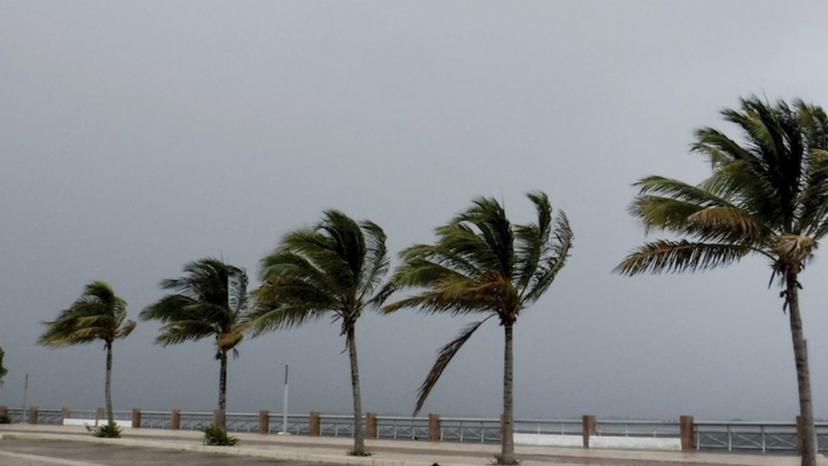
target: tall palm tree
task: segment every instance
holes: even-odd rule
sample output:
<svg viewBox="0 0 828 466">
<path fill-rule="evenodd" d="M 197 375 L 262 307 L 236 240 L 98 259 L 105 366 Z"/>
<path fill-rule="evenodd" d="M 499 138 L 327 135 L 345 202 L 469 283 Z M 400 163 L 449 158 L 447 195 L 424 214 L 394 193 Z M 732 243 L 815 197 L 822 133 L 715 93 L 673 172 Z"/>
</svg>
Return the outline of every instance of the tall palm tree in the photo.
<svg viewBox="0 0 828 466">
<path fill-rule="evenodd" d="M 102 281 L 94 281 L 86 286 L 81 296 L 68 309 L 62 310 L 56 320 L 44 322 L 48 329 L 39 337 L 39 344 L 55 348 L 88 343 L 102 339 L 106 353 L 105 397 L 108 426 L 114 426 L 111 387 L 111 380 L 113 356 L 113 344 L 115 340 L 125 338 L 137 327 L 134 321 L 126 319 L 126 302 L 116 294 L 108 284 Z"/>
<path fill-rule="evenodd" d="M 623 274 L 699 271 L 730 265 L 749 255 L 757 255 L 768 259 L 772 272 L 771 280 L 778 277 L 790 323 L 797 376 L 801 417 L 805 427 L 803 465 L 815 465 L 815 443 L 808 357 L 799 304 L 800 274 L 811 259 L 818 243 L 828 232 L 828 121 L 823 109 L 798 100 L 791 107 L 782 100 L 773 105 L 754 97 L 740 100 L 740 109 L 726 109 L 721 112 L 723 119 L 739 128 L 739 136 L 735 139 L 716 129 L 704 128 L 697 131 L 692 150 L 706 157 L 711 164 L 712 174 L 697 185 L 665 177 L 649 176 L 635 183 L 640 191 L 629 210 L 642 221 L 647 230 L 661 230 L 679 237 L 649 242 L 632 251 L 615 270 Z"/>
<path fill-rule="evenodd" d="M 248 312 L 247 299 L 247 276 L 244 270 L 214 258 L 204 258 L 184 265 L 182 277 L 162 280 L 160 287 L 173 292 L 140 312 L 140 318 L 144 320 L 156 320 L 163 324 L 155 342 L 164 346 L 213 337 L 216 345 L 215 357 L 220 363 L 218 409 L 223 414 L 226 408 L 228 354 L 238 355 L 236 347 L 241 341 L 242 335 L 237 328 Z M 218 420 L 218 428 L 226 429 L 224 414 Z"/>
<path fill-rule="evenodd" d="M 429 313 L 487 316 L 465 328 L 456 338 L 441 349 L 434 365 L 421 386 L 414 415 L 421 409 L 428 395 L 453 357 L 477 329 L 490 318 L 497 317 L 504 329 L 505 345 L 503 388 L 503 408 L 500 463 L 515 464 L 513 436 L 513 328 L 521 311 L 538 300 L 546 291 L 565 264 L 573 243 L 573 235 L 566 215 L 561 210 L 553 219 L 553 210 L 545 193 L 538 192 L 527 195 L 536 208 L 537 223 L 512 226 L 503 207 L 493 198 L 480 198 L 447 224 L 436 229 L 437 239 L 436 243 L 411 246 L 400 254 L 403 262 L 395 272 L 391 282 L 395 288 L 419 288 L 418 293 L 385 306 L 384 310 L 389 313 L 408 306 Z"/>
<path fill-rule="evenodd" d="M 249 327 L 255 335 L 275 329 L 297 327 L 308 321 L 329 315 L 340 322 L 341 334 L 345 336 L 350 359 L 354 417 L 354 446 L 351 454 L 365 455 L 358 361 L 355 330 L 356 322 L 366 308 L 380 304 L 380 285 L 389 265 L 386 244 L 386 235 L 378 225 L 368 220 L 357 222 L 340 211 L 329 210 L 324 213 L 322 220 L 313 228 L 297 230 L 284 236 L 276 250 L 261 260 L 261 278 L 264 284 L 254 292 L 258 305 L 249 322 Z"/>
<path fill-rule="evenodd" d="M 0 348 L 0 385 L 2 385 L 3 381 L 3 379 L 6 375 L 8 373 L 7 369 L 3 366 L 4 352 L 1 346 Z"/>
</svg>

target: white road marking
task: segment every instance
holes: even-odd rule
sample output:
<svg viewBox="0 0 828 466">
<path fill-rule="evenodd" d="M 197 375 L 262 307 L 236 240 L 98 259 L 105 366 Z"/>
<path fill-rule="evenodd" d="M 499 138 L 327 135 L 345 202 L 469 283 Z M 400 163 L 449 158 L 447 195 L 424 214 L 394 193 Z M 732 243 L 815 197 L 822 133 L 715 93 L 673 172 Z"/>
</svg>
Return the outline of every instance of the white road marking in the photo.
<svg viewBox="0 0 828 466">
<path fill-rule="evenodd" d="M 0 451 L 0 456 L 3 456 L 31 461 L 35 461 L 66 466 L 107 466 L 102 464 L 81 461 L 77 461 L 60 458 L 45 456 L 2 451 Z"/>
</svg>

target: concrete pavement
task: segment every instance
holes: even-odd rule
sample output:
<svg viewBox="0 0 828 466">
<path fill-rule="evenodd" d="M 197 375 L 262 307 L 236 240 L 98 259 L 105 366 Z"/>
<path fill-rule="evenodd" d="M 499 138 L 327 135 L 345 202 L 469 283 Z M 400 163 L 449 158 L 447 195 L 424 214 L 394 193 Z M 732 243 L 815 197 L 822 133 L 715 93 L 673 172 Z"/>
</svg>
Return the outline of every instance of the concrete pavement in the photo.
<svg viewBox="0 0 828 466">
<path fill-rule="evenodd" d="M 434 462 L 444 466 L 477 466 L 490 464 L 499 447 L 491 444 L 464 444 L 447 442 L 367 440 L 367 448 L 375 454 L 367 458 L 351 457 L 346 454 L 352 441 L 347 438 L 337 438 L 294 436 L 280 436 L 268 434 L 233 434 L 242 441 L 237 447 L 209 447 L 201 445 L 201 432 L 148 429 L 127 429 L 123 439 L 96 439 L 82 428 L 67 426 L 38 426 L 16 424 L 0 426 L 0 452 L 7 440 L 46 441 L 69 441 L 113 445 L 121 447 L 139 447 L 212 454 L 237 455 L 274 460 L 367 466 L 431 466 Z M 525 466 L 552 464 L 564 466 L 586 465 L 601 466 L 794 466 L 800 463 L 798 457 L 788 456 L 728 454 L 685 452 L 614 450 L 589 450 L 574 448 L 535 447 L 523 446 L 515 450 Z M 828 466 L 828 460 L 820 456 L 818 464 Z"/>
</svg>

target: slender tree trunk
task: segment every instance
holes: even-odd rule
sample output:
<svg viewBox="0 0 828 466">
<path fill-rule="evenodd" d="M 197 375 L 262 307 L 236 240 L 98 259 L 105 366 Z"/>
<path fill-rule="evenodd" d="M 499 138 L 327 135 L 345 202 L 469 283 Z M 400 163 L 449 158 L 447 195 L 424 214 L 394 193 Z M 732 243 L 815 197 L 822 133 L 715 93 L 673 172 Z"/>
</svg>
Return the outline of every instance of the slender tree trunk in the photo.
<svg viewBox="0 0 828 466">
<path fill-rule="evenodd" d="M 804 337 L 798 297 L 798 290 L 797 273 L 789 271 L 786 275 L 786 293 L 797 375 L 800 410 L 800 415 L 802 420 L 804 440 L 802 438 L 803 452 L 801 462 L 802 466 L 816 466 L 815 430 L 813 417 L 809 367 L 806 341 Z"/>
<path fill-rule="evenodd" d="M 220 364 L 220 376 L 219 391 L 218 408 L 221 412 L 221 417 L 220 415 L 218 426 L 222 431 L 226 430 L 226 400 L 227 378 L 227 371 L 228 359 L 226 350 L 221 349 L 219 354 Z"/>
<path fill-rule="evenodd" d="M 112 363 L 113 356 L 112 353 L 112 342 L 106 342 L 106 366 L 105 389 L 105 397 L 107 421 L 110 426 L 114 425 L 114 417 L 112 403 L 111 385 Z"/>
<path fill-rule="evenodd" d="M 515 463 L 513 432 L 513 323 L 504 323 L 505 339 L 503 393 L 503 405 L 501 441 L 501 463 L 511 464 Z"/>
<path fill-rule="evenodd" d="M 355 328 L 354 324 L 349 324 L 346 330 L 347 343 L 350 359 L 354 417 L 354 446 L 353 453 L 360 454 L 365 452 L 364 437 L 362 422 L 362 411 L 359 376 L 357 350 L 355 338 Z"/>
</svg>

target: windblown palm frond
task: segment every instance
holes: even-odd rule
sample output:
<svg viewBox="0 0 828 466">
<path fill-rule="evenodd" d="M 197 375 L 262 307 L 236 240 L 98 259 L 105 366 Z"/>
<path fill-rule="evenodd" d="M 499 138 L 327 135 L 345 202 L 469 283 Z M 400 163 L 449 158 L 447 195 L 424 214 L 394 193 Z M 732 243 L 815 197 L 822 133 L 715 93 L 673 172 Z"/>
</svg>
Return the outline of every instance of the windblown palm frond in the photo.
<svg viewBox="0 0 828 466">
<path fill-rule="evenodd" d="M 561 211 L 555 216 L 547 195 L 534 191 L 527 196 L 535 207 L 537 221 L 528 224 L 514 225 L 508 219 L 504 208 L 493 198 L 479 198 L 447 224 L 436 228 L 437 240 L 431 244 L 419 244 L 408 248 L 401 253 L 402 264 L 394 271 L 391 287 L 386 290 L 386 295 L 399 290 L 414 289 L 414 294 L 384 305 L 384 312 L 389 313 L 405 308 L 414 308 L 426 313 L 447 313 L 451 315 L 484 314 L 490 316 L 470 326 L 455 339 L 440 350 L 436 362 L 420 388 L 416 411 L 420 410 L 428 395 L 451 360 L 478 327 L 490 317 L 497 316 L 501 323 L 511 325 L 525 307 L 539 299 L 548 288 L 565 264 L 573 244 L 573 234 L 566 215 Z"/>
<path fill-rule="evenodd" d="M 89 343 L 98 340 L 111 344 L 115 340 L 128 336 L 135 327 L 136 323 L 126 319 L 126 302 L 115 294 L 109 285 L 101 281 L 95 281 L 86 286 L 82 295 L 68 308 L 60 312 L 58 318 L 53 321 L 43 322 L 48 327 L 38 340 L 41 345 L 53 347 L 63 347 L 79 344 Z"/>
<path fill-rule="evenodd" d="M 7 375 L 8 371 L 4 366 L 3 363 L 4 356 L 4 352 L 2 348 L 0 348 L 0 384 L 1 386 L 3 382 L 3 378 Z"/>
</svg>

